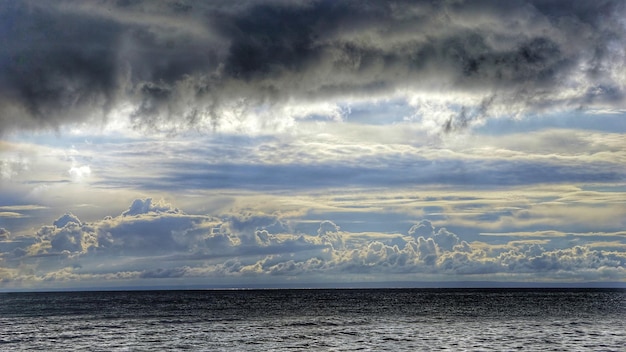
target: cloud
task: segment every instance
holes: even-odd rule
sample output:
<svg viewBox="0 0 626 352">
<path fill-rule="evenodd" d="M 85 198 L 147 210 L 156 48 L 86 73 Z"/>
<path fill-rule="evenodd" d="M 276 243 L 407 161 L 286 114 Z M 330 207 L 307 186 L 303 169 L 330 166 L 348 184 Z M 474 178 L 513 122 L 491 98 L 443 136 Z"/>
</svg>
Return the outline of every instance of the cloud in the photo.
<svg viewBox="0 0 626 352">
<path fill-rule="evenodd" d="M 29 170 L 29 161 L 22 158 L 8 158 L 6 159 L 0 159 L 0 180 L 8 180 L 13 178 L 21 173 Z"/>
<path fill-rule="evenodd" d="M 338 281 L 366 277 L 370 280 L 385 281 L 410 273 L 412 279 L 419 280 L 435 275 L 448 280 L 491 280 L 497 276 L 512 280 L 623 280 L 626 243 L 622 232 L 605 235 L 611 242 L 599 247 L 585 244 L 571 234 L 555 237 L 566 241 L 552 241 L 535 237 L 525 239 L 516 234 L 514 240 L 504 240 L 490 243 L 469 240 L 469 236 L 456 234 L 427 220 L 418 221 L 404 234 L 346 232 L 331 220 L 320 221 L 311 233 L 295 232 L 286 227 L 274 227 L 275 223 L 286 222 L 281 216 L 243 211 L 238 215 L 233 212 L 224 216 L 190 215 L 162 202 L 152 203 L 151 198 L 134 200 L 128 210 L 117 216 L 91 222 L 82 222 L 73 214 L 67 213 L 55 220 L 52 226 L 42 226 L 32 238 L 0 243 L 0 273 L 2 279 L 16 285 L 20 282 L 68 282 L 78 284 L 109 278 L 123 284 L 124 280 L 147 283 L 151 280 L 171 280 L 183 278 L 192 282 L 206 282 L 207 277 L 216 282 L 245 282 L 250 279 L 306 280 L 321 276 Z M 578 237 L 597 237 L 603 234 L 582 234 Z M 8 230 L 1 229 L 0 235 L 8 239 Z M 23 270 L 23 266 L 29 266 L 28 274 Z"/>
<path fill-rule="evenodd" d="M 23 214 L 15 212 L 0 212 L 0 217 L 13 218 L 19 218 L 24 216 Z"/>
<path fill-rule="evenodd" d="M 170 205 L 163 202 L 163 201 L 155 203 L 152 202 L 152 198 L 147 198 L 145 199 L 138 199 L 134 200 L 129 209 L 123 212 L 121 216 L 133 216 L 150 213 L 150 212 L 159 213 L 171 213 L 173 214 L 181 212 L 176 208 L 174 208 Z"/>
<path fill-rule="evenodd" d="M 46 209 L 46 207 L 39 205 L 12 205 L 8 206 L 0 206 L 0 210 L 4 210 L 23 211 L 38 210 L 42 209 Z"/>
<path fill-rule="evenodd" d="M 345 248 L 345 241 L 342 234 L 340 232 L 340 227 L 331 221 L 327 220 L 323 220 L 320 224 L 317 234 L 319 236 L 323 243 L 327 243 L 331 245 L 335 249 L 339 250 Z"/>
<path fill-rule="evenodd" d="M 48 3 L 23 0 L 7 3 L 0 12 L 3 23 L 0 86 L 1 133 L 12 129 L 59 128 L 66 124 L 99 122 L 102 126 L 119 119 L 140 130 L 213 129 L 250 132 L 286 128 L 305 116 L 293 114 L 295 107 L 324 101 L 333 104 L 394 97 L 414 102 L 417 113 L 427 104 L 443 105 L 445 114 L 419 117 L 424 123 L 434 123 L 443 133 L 463 128 L 493 116 L 526 114 L 538 111 L 581 108 L 610 109 L 624 106 L 624 4 L 619 1 L 588 2 L 584 1 L 430 2 L 375 2 L 366 7 L 356 1 L 332 2 L 243 1 L 232 7 L 220 2 L 181 2 L 179 7 L 165 1 L 132 3 L 108 1 L 87 4 L 70 0 Z"/>
<path fill-rule="evenodd" d="M 434 228 L 431 222 L 427 220 L 423 220 L 418 223 L 419 224 L 414 225 L 409 229 L 408 234 L 416 238 L 423 237 L 431 237 L 434 233 Z"/>
<path fill-rule="evenodd" d="M 440 228 L 437 233 L 433 235 L 433 241 L 437 244 L 440 249 L 448 251 L 452 251 L 456 245 L 460 244 L 460 240 L 457 235 L 449 231 L 444 228 Z"/>
<path fill-rule="evenodd" d="M 82 181 L 85 178 L 90 176 L 91 174 L 91 169 L 88 165 L 84 165 L 79 167 L 75 166 L 71 167 L 68 171 L 69 174 L 72 180 L 76 182 Z"/>
<path fill-rule="evenodd" d="M 96 240 L 96 236 L 94 232 L 79 223 L 73 222 L 69 222 L 61 228 L 57 229 L 54 233 L 50 235 L 50 251 L 56 253 L 68 252 L 71 253 L 81 253 L 89 248 L 94 246 L 97 244 Z"/>
<path fill-rule="evenodd" d="M 67 213 L 62 216 L 53 222 L 53 225 L 58 228 L 62 228 L 64 227 L 71 222 L 74 223 L 79 226 L 82 224 L 80 220 L 76 216 L 71 213 Z"/>
<path fill-rule="evenodd" d="M 10 237 L 10 233 L 7 229 L 3 228 L 0 228 L 0 241 L 8 240 Z"/>
<path fill-rule="evenodd" d="M 233 233 L 248 235 L 253 233 L 258 230 L 262 230 L 278 226 L 279 230 L 282 227 L 277 216 L 260 213 L 256 213 L 248 212 L 249 213 L 238 214 L 234 214 L 228 217 L 225 229 Z"/>
<path fill-rule="evenodd" d="M 158 179 L 150 176 L 139 175 L 133 178 L 120 179 L 116 178 L 96 183 L 100 185 L 112 185 L 120 187 L 137 187 L 149 191 L 176 189 L 230 189 L 267 190 L 290 189 L 294 190 L 326 188 L 330 187 L 361 186 L 377 187 L 391 185 L 395 187 L 434 184 L 487 186 L 494 185 L 509 186 L 548 183 L 560 183 L 565 180 L 575 183 L 603 183 L 620 182 L 624 179 L 623 166 L 612 161 L 585 161 L 581 163 L 574 163 L 570 160 L 521 158 L 517 160 L 464 158 L 460 154 L 456 158 L 444 157 L 437 160 L 427 159 L 422 156 L 410 156 L 405 154 L 398 159 L 392 157 L 362 156 L 354 155 L 353 162 L 346 164 L 339 160 L 331 160 L 317 164 L 296 163 L 287 165 L 222 163 L 196 163 L 182 160 L 165 162 L 159 167 L 168 169 L 168 174 Z M 361 165 L 351 165 L 356 159 Z"/>
<path fill-rule="evenodd" d="M 174 278 L 181 277 L 185 276 L 185 268 L 174 268 L 172 269 L 161 269 L 147 270 L 140 273 L 139 277 L 143 279 L 166 278 Z"/>
</svg>

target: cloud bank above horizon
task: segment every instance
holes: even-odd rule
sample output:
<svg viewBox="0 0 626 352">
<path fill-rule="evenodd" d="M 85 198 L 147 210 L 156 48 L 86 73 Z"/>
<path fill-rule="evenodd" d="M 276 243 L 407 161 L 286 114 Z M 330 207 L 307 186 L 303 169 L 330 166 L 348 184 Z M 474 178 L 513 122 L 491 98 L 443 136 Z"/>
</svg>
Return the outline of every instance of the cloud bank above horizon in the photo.
<svg viewBox="0 0 626 352">
<path fill-rule="evenodd" d="M 170 205 L 148 199 L 137 199 L 120 215 L 88 223 L 69 213 L 57 218 L 52 225 L 42 226 L 33 237 L 22 237 L 7 241 L 11 234 L 4 230 L 0 234 L 5 240 L 0 242 L 3 250 L 3 284 L 9 287 L 54 287 L 59 284 L 70 282 L 79 287 L 86 285 L 109 287 L 133 284 L 139 286 L 161 282 L 216 287 L 235 283 L 240 286 L 253 284 L 271 286 L 356 282 L 361 283 L 370 281 L 369 277 L 384 275 L 387 280 L 409 281 L 408 276 L 419 285 L 419 281 L 490 280 L 506 278 L 513 281 L 550 282 L 569 282 L 580 279 L 618 281 L 626 275 L 626 232 L 610 233 L 562 233 L 554 232 L 515 234 L 518 238 L 497 244 L 479 241 L 469 243 L 444 227 L 435 228 L 429 220 L 422 220 L 410 227 L 406 233 L 348 232 L 329 220 L 316 223 L 316 233 L 293 233 L 289 217 L 279 214 L 245 213 L 233 214 L 219 218 L 207 215 L 189 215 Z M 601 246 L 589 246 L 588 237 L 602 237 L 607 241 Z M 500 233 L 486 236 L 506 236 Z"/>
</svg>

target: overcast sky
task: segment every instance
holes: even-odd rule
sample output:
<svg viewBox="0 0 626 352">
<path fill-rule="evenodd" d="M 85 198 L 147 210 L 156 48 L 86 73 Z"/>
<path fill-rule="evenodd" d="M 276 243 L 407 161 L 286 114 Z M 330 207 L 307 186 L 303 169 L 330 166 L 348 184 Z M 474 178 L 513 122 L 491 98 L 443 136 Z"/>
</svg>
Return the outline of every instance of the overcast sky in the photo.
<svg viewBox="0 0 626 352">
<path fill-rule="evenodd" d="M 406 284 L 485 282 L 543 284 L 626 284 L 626 5 L 621 1 L 461 1 L 192 1 L 180 0 L 56 1 L 0 0 L 0 290 L 27 289 L 127 287 L 214 287 Z"/>
</svg>

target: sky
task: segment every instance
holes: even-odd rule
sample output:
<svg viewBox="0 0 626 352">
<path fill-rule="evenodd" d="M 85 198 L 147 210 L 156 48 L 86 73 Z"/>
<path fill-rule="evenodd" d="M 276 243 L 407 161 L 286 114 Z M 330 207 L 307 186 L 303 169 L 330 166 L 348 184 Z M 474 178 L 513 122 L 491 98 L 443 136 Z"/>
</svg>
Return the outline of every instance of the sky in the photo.
<svg viewBox="0 0 626 352">
<path fill-rule="evenodd" d="M 531 0 L 491 1 L 307 1 L 65 0 L 54 1 L 0 0 L 0 290 L 91 289 L 125 287 L 265 287 L 462 285 L 483 282 L 499 285 L 626 285 L 626 4 L 622 1 Z"/>
</svg>

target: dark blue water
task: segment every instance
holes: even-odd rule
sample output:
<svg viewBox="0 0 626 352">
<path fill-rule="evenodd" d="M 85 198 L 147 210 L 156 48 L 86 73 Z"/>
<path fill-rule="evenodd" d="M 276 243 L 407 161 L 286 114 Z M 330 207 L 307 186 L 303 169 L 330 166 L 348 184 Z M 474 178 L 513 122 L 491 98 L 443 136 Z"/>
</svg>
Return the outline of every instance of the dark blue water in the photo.
<svg viewBox="0 0 626 352">
<path fill-rule="evenodd" d="M 318 350 L 323 351 L 508 350 L 541 351 L 624 351 L 626 344 L 626 290 L 591 289 L 367 289 L 363 290 L 254 290 L 232 291 L 161 291 L 14 293 L 0 294 L 0 350 L 30 350 L 151 351 L 174 350 L 242 351 Z"/>
</svg>

